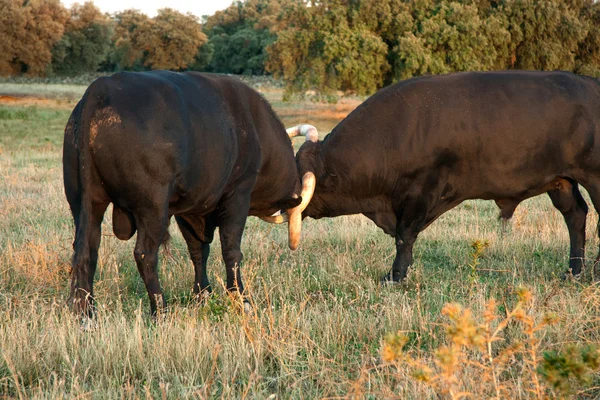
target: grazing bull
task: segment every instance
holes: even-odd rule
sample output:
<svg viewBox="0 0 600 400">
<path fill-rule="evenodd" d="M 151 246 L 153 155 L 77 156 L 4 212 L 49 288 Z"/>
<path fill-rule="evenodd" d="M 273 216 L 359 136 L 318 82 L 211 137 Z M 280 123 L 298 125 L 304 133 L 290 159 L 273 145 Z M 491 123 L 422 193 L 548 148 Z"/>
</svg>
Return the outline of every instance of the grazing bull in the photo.
<svg viewBox="0 0 600 400">
<path fill-rule="evenodd" d="M 289 216 L 289 245 L 294 250 L 298 245 L 301 226 L 301 211 L 310 200 L 315 185 L 309 173 L 302 187 L 289 138 L 282 124 L 264 98 L 237 79 L 209 74 L 157 71 L 141 73 L 120 73 L 94 81 L 75 108 L 65 130 L 63 160 L 65 192 L 75 221 L 75 237 L 70 302 L 76 312 L 92 315 L 93 279 L 97 262 L 103 216 L 109 203 L 113 203 L 113 230 L 118 239 L 127 240 L 138 231 L 134 254 L 136 263 L 149 295 L 152 315 L 166 305 L 157 272 L 159 246 L 167 239 L 170 218 L 174 215 L 188 247 L 195 270 L 194 292 L 210 291 L 206 268 L 211 240 L 218 225 L 227 276 L 227 288 L 244 293 L 239 267 L 242 258 L 240 244 L 247 216 L 269 216 L 280 209 L 287 210 L 285 221 Z M 271 222 L 284 222 L 280 216 L 265 218 Z"/>
<path fill-rule="evenodd" d="M 382 281 L 402 281 L 413 259 L 412 249 L 418 234 L 441 215 L 467 199 L 493 199 L 499 205 L 502 218 L 510 218 L 518 204 L 528 198 L 547 192 L 553 203 L 563 215 L 569 231 L 571 244 L 569 268 L 577 276 L 583 268 L 587 206 L 578 188 L 578 183 L 586 188 L 596 209 L 600 210 L 600 81 L 563 72 L 512 72 L 463 73 L 410 79 L 385 88 L 367 100 L 336 126 L 324 140 L 306 142 L 295 156 L 301 173 L 312 172 L 316 177 L 316 191 L 302 217 L 319 218 L 362 213 L 395 239 L 397 253 L 390 272 Z"/>
</svg>

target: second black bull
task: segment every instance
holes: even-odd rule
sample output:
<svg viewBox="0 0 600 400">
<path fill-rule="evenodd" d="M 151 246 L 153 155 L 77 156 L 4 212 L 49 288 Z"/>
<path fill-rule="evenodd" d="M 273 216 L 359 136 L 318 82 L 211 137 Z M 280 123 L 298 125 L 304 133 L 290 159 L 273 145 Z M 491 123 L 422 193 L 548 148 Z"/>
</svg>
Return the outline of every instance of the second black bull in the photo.
<svg viewBox="0 0 600 400">
<path fill-rule="evenodd" d="M 316 177 L 316 190 L 310 203 L 303 213 L 303 217 L 319 218 L 362 213 L 395 239 L 397 252 L 391 271 L 382 280 L 387 281 L 403 281 L 412 262 L 412 250 L 418 234 L 445 212 L 468 199 L 489 199 L 497 201 L 503 218 L 510 218 L 518 204 L 528 198 L 547 192 L 555 206 L 563 215 L 569 230 L 571 246 L 569 267 L 574 276 L 580 274 L 584 263 L 585 230 L 587 206 L 578 188 L 578 183 L 586 188 L 596 209 L 600 210 L 600 84 L 598 80 L 562 72 L 514 72 L 465 73 L 410 79 L 383 89 L 362 104 L 332 130 L 323 141 L 305 142 L 296 156 L 301 173 L 313 172 Z"/>
</svg>

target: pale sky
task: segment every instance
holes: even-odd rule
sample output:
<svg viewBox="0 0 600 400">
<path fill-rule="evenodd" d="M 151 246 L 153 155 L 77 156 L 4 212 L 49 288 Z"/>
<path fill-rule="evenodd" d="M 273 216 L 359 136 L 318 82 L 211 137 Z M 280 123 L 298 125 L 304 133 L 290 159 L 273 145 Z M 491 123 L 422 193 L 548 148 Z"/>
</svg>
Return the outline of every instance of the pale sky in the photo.
<svg viewBox="0 0 600 400">
<path fill-rule="evenodd" d="M 211 15 L 215 12 L 226 8 L 234 1 L 232 0 L 173 0 L 93 0 L 93 2 L 101 11 L 111 13 L 128 9 L 136 9 L 141 11 L 151 17 L 155 16 L 158 9 L 163 8 L 171 8 L 184 13 L 190 12 L 199 18 L 205 15 Z M 82 4 L 86 0 L 61 0 L 64 5 L 69 7 L 75 2 Z"/>
</svg>

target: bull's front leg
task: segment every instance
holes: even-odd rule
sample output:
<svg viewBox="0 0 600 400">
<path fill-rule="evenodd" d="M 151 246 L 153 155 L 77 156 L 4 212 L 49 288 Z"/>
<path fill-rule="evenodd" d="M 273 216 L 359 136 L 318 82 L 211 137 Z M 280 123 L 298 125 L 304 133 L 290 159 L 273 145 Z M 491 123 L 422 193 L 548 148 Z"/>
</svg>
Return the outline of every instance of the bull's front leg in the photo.
<svg viewBox="0 0 600 400">
<path fill-rule="evenodd" d="M 250 192 L 242 194 L 238 192 L 224 198 L 222 203 L 219 207 L 220 211 L 219 216 L 219 232 L 222 249 L 222 253 L 226 269 L 227 279 L 227 289 L 231 292 L 237 292 L 242 296 L 244 311 L 248 313 L 251 312 L 252 308 L 249 302 L 245 297 L 245 292 L 240 269 L 243 256 L 241 249 L 241 241 L 248 213 L 250 201 Z"/>
<path fill-rule="evenodd" d="M 403 205 L 397 206 L 395 212 L 397 220 L 395 232 L 396 254 L 392 267 L 389 273 L 384 276 L 381 281 L 383 283 L 400 283 L 406 280 L 408 269 L 413 262 L 413 247 L 418 235 L 435 217 L 428 217 L 428 215 L 437 215 L 431 213 L 431 209 L 419 199 L 425 198 L 423 194 L 420 194 L 413 199 L 408 199 Z"/>
<path fill-rule="evenodd" d="M 417 236 L 407 232 L 397 233 L 395 238 L 396 244 L 396 251 L 397 253 L 393 263 L 392 268 L 381 280 L 382 283 L 401 283 L 406 279 L 409 266 L 412 265 L 413 259 L 413 246 L 416 240 Z"/>
</svg>

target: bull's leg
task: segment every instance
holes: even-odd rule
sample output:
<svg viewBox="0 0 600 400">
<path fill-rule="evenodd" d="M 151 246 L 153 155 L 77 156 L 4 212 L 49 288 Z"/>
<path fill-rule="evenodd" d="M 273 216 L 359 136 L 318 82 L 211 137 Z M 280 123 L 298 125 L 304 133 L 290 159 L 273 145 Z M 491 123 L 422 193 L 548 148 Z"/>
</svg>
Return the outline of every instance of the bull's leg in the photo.
<svg viewBox="0 0 600 400">
<path fill-rule="evenodd" d="M 570 255 L 569 268 L 571 273 L 575 276 L 579 275 L 584 267 L 585 247 L 585 237 L 586 219 L 588 207 L 579 190 L 578 185 L 567 181 L 562 181 L 561 187 L 548 192 L 554 206 L 562 213 L 569 231 L 570 241 Z"/>
<path fill-rule="evenodd" d="M 240 269 L 241 263 L 243 256 L 240 249 L 243 232 L 248 213 L 250 201 L 250 190 L 243 194 L 238 192 L 225 197 L 219 207 L 219 232 L 222 249 L 222 253 L 226 268 L 227 282 L 227 289 L 231 292 L 238 291 L 243 297 L 244 291 Z M 245 310 L 250 310 L 250 305 L 245 298 L 244 303 Z"/>
<path fill-rule="evenodd" d="M 395 237 L 396 243 L 396 249 L 397 253 L 393 263 L 392 268 L 389 273 L 384 276 L 381 281 L 383 283 L 395 283 L 404 281 L 407 277 L 408 267 L 413 263 L 413 245 L 418 235 L 412 233 L 409 229 L 399 229 Z"/>
<path fill-rule="evenodd" d="M 166 311 L 166 301 L 159 283 L 158 272 L 158 254 L 159 248 L 166 237 L 168 226 L 168 217 L 166 207 L 150 207 L 140 211 L 134 212 L 138 229 L 138 234 L 136 244 L 134 250 L 134 255 L 138 270 L 143 280 L 147 290 L 150 302 L 151 314 L 153 317 L 157 317 L 157 310 Z"/>
<path fill-rule="evenodd" d="M 215 227 L 211 222 L 211 217 L 199 217 L 189 218 L 180 216 L 176 216 L 176 220 L 186 242 L 195 271 L 195 280 L 193 290 L 196 295 L 211 292 L 210 284 L 207 276 L 206 269 L 210 251 L 210 243 L 213 237 Z"/>
<path fill-rule="evenodd" d="M 425 229 L 441 215 L 459 203 L 432 202 L 428 203 L 422 200 L 427 198 L 427 193 L 417 193 L 415 197 L 404 201 L 403 204 L 394 207 L 397 220 L 395 240 L 397 253 L 390 272 L 383 277 L 381 283 L 397 282 L 401 282 L 406 279 L 408 270 L 413 261 L 413 246 L 420 232 Z M 436 189 L 435 188 L 427 187 L 428 192 Z"/>
<path fill-rule="evenodd" d="M 87 226 L 88 231 L 88 245 L 86 250 L 85 246 L 75 251 L 87 251 L 87 254 L 75 254 L 73 259 L 82 261 L 73 265 L 69 302 L 76 313 L 91 317 L 93 313 L 93 282 L 98 260 L 98 252 L 101 240 L 101 226 L 104 213 L 109 203 L 93 203 L 91 211 L 90 222 Z M 79 235 L 85 236 L 87 234 L 76 229 L 76 242 Z M 79 213 L 75 219 L 76 226 L 79 226 Z M 74 209 L 74 213 L 78 210 Z"/>
<path fill-rule="evenodd" d="M 396 215 L 397 221 L 395 238 L 396 246 L 396 256 L 393 263 L 391 271 L 382 278 L 382 283 L 392 283 L 401 282 L 406 279 L 408 269 L 413 261 L 413 246 L 420 231 L 436 218 L 434 217 L 427 219 L 427 215 L 428 211 L 424 204 L 418 200 L 406 201 L 404 205 L 400 207 L 396 210 Z"/>
<path fill-rule="evenodd" d="M 585 187 L 589 194 L 595 209 L 598 214 L 600 214 L 600 181 L 586 181 L 585 184 L 583 180 L 579 182 Z M 598 264 L 600 261 L 600 248 L 595 261 L 594 268 L 594 273 L 597 277 L 599 272 L 598 268 Z M 597 226 L 597 233 L 600 237 L 600 217 Z"/>
</svg>

